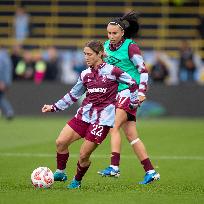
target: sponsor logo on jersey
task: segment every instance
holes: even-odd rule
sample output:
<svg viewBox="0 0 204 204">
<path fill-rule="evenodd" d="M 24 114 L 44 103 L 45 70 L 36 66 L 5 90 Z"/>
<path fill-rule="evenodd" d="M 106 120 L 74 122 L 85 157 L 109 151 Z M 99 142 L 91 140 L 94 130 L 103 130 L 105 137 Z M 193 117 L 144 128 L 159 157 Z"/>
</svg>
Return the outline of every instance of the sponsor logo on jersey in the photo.
<svg viewBox="0 0 204 204">
<path fill-rule="evenodd" d="M 90 88 L 92 89 L 88 89 L 88 93 L 106 93 L 107 89 L 108 88 Z"/>
</svg>

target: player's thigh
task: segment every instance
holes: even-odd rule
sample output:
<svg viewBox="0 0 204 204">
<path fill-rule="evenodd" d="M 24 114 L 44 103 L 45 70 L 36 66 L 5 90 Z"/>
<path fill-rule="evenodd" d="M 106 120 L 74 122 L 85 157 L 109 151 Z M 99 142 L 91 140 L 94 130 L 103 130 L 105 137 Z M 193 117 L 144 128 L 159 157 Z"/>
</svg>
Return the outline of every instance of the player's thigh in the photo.
<svg viewBox="0 0 204 204">
<path fill-rule="evenodd" d="M 136 122 L 134 121 L 126 121 L 123 125 L 122 127 L 126 136 L 128 140 L 128 141 L 132 141 L 137 138 L 138 138 L 138 133 L 136 127 Z"/>
<path fill-rule="evenodd" d="M 112 128 L 120 128 L 122 125 L 123 124 L 127 121 L 127 114 L 125 110 L 118 108 L 116 109 L 115 120 L 114 127 Z"/>
<path fill-rule="evenodd" d="M 60 133 L 58 137 L 56 142 L 58 143 L 69 144 L 70 144 L 75 141 L 81 138 L 81 136 L 76 132 L 67 124 L 66 124 Z"/>
</svg>

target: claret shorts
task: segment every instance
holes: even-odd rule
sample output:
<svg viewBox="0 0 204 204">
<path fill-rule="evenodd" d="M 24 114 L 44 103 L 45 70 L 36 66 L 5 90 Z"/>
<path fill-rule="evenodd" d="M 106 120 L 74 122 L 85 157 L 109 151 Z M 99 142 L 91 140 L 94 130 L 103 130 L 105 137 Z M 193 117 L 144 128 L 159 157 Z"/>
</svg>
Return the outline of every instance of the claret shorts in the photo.
<svg viewBox="0 0 204 204">
<path fill-rule="evenodd" d="M 74 131 L 78 133 L 81 137 L 86 139 L 97 144 L 101 144 L 108 134 L 110 127 L 108 126 L 102 126 L 97 124 L 93 124 L 85 122 L 74 117 L 69 121 L 67 123 Z"/>
<path fill-rule="evenodd" d="M 136 121 L 136 113 L 137 109 L 132 110 L 129 108 L 130 100 L 130 93 L 129 89 L 124 89 L 126 90 L 123 90 L 119 92 L 118 91 L 117 97 L 116 108 L 122 109 L 126 111 L 128 119 L 128 121 Z"/>
</svg>

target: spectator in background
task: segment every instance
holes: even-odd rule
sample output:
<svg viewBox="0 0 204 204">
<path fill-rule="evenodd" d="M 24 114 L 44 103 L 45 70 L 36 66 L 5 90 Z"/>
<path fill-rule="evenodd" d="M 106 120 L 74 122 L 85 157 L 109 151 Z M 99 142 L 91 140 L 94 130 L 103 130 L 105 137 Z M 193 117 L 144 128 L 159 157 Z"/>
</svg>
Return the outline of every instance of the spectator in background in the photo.
<svg viewBox="0 0 204 204">
<path fill-rule="evenodd" d="M 55 47 L 49 47 L 48 50 L 48 57 L 46 61 L 47 67 L 45 74 L 45 80 L 53 81 L 59 78 L 59 76 L 61 69 L 58 53 Z"/>
<path fill-rule="evenodd" d="M 184 82 L 187 81 L 196 81 L 196 71 L 195 56 L 192 49 L 191 48 L 188 42 L 189 41 L 183 40 L 181 46 L 180 50 L 179 65 L 179 77 L 180 81 Z"/>
<path fill-rule="evenodd" d="M 67 84 L 74 84 L 77 80 L 78 76 L 76 72 L 75 72 L 73 68 L 74 66 L 74 60 L 75 62 L 73 51 L 69 50 L 65 52 L 64 52 L 61 57 L 62 57 L 61 69 L 61 73 L 60 78 L 61 82 Z"/>
<path fill-rule="evenodd" d="M 12 119 L 14 115 L 14 112 L 12 107 L 9 101 L 6 99 L 5 94 L 12 82 L 12 64 L 11 59 L 6 49 L 2 48 L 0 48 L 0 108 L 3 113 L 7 119 Z"/>
<path fill-rule="evenodd" d="M 28 50 L 24 50 L 23 56 L 22 60 L 19 61 L 16 67 L 15 72 L 17 76 L 18 79 L 24 79 L 29 80 L 33 79 L 34 73 L 34 65 L 31 52 Z"/>
<path fill-rule="evenodd" d="M 30 19 L 29 15 L 28 15 L 23 7 L 18 7 L 15 14 L 14 19 L 14 23 L 13 21 L 14 27 L 14 34 L 16 39 L 21 42 L 22 41 L 29 36 L 30 30 Z"/>
<path fill-rule="evenodd" d="M 22 48 L 20 44 L 17 44 L 13 46 L 11 53 L 11 57 L 13 68 L 13 78 L 14 80 L 18 78 L 18 76 L 16 74 L 15 70 L 17 66 L 17 65 L 22 58 Z"/>
<path fill-rule="evenodd" d="M 156 60 L 152 67 L 150 71 L 150 76 L 152 81 L 155 82 L 163 83 L 165 82 L 167 78 L 169 73 L 168 70 L 168 65 L 163 57 L 163 54 L 159 52 L 157 53 L 156 54 Z"/>
<path fill-rule="evenodd" d="M 41 84 L 44 79 L 46 70 L 46 63 L 43 61 L 42 56 L 40 52 L 41 51 L 37 51 L 35 54 L 34 59 L 35 63 L 34 68 L 34 80 L 35 84 Z"/>
</svg>

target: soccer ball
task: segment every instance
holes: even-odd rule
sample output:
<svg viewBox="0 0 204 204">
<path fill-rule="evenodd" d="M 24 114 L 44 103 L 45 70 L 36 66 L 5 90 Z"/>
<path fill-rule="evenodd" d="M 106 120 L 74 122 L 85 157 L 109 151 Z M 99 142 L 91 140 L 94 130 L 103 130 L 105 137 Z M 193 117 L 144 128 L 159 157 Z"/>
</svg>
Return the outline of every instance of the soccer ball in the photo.
<svg viewBox="0 0 204 204">
<path fill-rule="evenodd" d="M 39 188 L 50 188 L 51 186 L 54 182 L 54 177 L 52 171 L 47 167 L 39 167 L 33 171 L 31 175 L 31 181 L 34 187 Z"/>
</svg>

